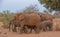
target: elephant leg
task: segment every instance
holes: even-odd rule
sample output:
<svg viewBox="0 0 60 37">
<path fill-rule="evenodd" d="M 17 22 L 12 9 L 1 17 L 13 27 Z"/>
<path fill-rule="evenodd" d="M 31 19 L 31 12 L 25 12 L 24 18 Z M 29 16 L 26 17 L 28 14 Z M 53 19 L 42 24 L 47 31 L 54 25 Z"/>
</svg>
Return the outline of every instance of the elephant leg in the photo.
<svg viewBox="0 0 60 37">
<path fill-rule="evenodd" d="M 9 25 L 9 31 L 13 31 L 13 29 L 12 25 Z"/>
<path fill-rule="evenodd" d="M 23 33 L 23 24 L 20 28 L 20 34 Z"/>
<path fill-rule="evenodd" d="M 20 33 L 20 28 L 22 27 L 18 27 L 18 31 L 16 32 Z"/>
<path fill-rule="evenodd" d="M 43 31 L 46 31 L 46 27 L 45 28 L 44 26 Z"/>
<path fill-rule="evenodd" d="M 29 33 L 32 33 L 32 28 L 31 28 Z"/>
<path fill-rule="evenodd" d="M 10 30 L 11 25 L 9 23 L 9 32 Z"/>
<path fill-rule="evenodd" d="M 35 33 L 39 33 L 40 32 L 40 28 L 36 27 L 35 29 Z"/>
<path fill-rule="evenodd" d="M 17 32 L 16 27 L 16 25 L 14 25 L 13 32 Z"/>
<path fill-rule="evenodd" d="M 24 32 L 26 33 L 30 33 L 31 32 L 31 28 L 28 27 L 30 26 L 24 26 Z"/>
<path fill-rule="evenodd" d="M 52 31 L 52 26 L 49 26 L 49 31 Z"/>
<path fill-rule="evenodd" d="M 25 26 L 23 27 L 24 33 L 27 33 L 27 26 Z"/>
<path fill-rule="evenodd" d="M 12 23 L 11 27 L 12 25 L 12 30 L 14 33 L 14 25 Z"/>
</svg>

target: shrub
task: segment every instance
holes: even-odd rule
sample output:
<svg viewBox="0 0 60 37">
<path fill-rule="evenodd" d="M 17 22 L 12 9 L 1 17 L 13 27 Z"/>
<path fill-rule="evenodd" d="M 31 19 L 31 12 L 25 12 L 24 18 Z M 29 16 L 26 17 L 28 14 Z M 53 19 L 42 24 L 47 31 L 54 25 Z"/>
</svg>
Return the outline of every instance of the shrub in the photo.
<svg viewBox="0 0 60 37">
<path fill-rule="evenodd" d="M 3 26 L 1 27 L 6 28 L 8 28 L 8 24 L 12 16 L 12 14 L 8 11 L 2 11 L 4 12 L 0 13 L 0 17 L 2 18 L 0 18 L 3 23 Z"/>
</svg>

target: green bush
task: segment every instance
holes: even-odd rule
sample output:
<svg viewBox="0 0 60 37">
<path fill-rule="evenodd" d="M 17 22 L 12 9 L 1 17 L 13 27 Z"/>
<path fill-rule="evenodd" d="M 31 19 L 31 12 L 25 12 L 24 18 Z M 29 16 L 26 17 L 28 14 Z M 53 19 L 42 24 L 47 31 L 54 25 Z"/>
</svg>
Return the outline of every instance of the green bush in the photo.
<svg viewBox="0 0 60 37">
<path fill-rule="evenodd" d="M 8 24 L 12 16 L 12 13 L 8 11 L 2 11 L 4 12 L 0 13 L 0 18 L 3 23 L 3 27 L 2 25 L 3 28 L 8 28 Z"/>
</svg>

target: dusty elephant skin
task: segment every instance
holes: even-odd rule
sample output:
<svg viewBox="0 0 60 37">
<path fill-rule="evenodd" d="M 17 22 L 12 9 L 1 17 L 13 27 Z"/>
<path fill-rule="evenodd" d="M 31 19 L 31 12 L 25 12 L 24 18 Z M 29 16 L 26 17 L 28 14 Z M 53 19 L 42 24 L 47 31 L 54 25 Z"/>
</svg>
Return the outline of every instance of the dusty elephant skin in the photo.
<svg viewBox="0 0 60 37">
<path fill-rule="evenodd" d="M 41 17 L 42 19 L 40 20 L 44 21 L 48 20 L 53 21 L 53 19 L 52 15 L 48 14 L 42 14 Z"/>
<path fill-rule="evenodd" d="M 40 26 L 42 30 L 43 28 L 43 31 L 46 31 L 47 30 L 47 26 L 51 32 L 53 25 L 54 24 L 50 21 L 49 20 L 41 22 L 41 26 Z"/>
<path fill-rule="evenodd" d="M 31 26 L 33 27 L 36 26 L 37 29 L 39 29 L 40 21 L 41 20 L 39 15 L 35 14 L 32 14 L 24 16 L 24 20 L 22 21 L 21 22 L 21 28 L 24 28 L 22 27 L 27 26 L 32 29 Z M 36 28 L 34 28 L 34 29 L 35 29 Z"/>
<path fill-rule="evenodd" d="M 9 25 L 9 31 L 12 29 L 13 32 L 16 32 L 16 27 L 20 27 L 20 25 L 17 17 L 20 15 L 17 14 L 10 20 Z M 11 29 L 11 27 L 12 27 L 12 28 Z"/>
<path fill-rule="evenodd" d="M 28 26 L 29 25 L 32 30 L 31 26 L 33 25 L 37 27 L 38 25 L 36 24 L 40 24 L 40 16 L 36 14 L 29 14 L 31 15 L 27 14 L 23 14 L 18 16 L 20 17 L 16 19 L 20 21 L 19 25 L 20 24 L 24 24 L 20 26 L 23 28 L 22 26 Z M 14 22 L 17 20 L 13 21 L 13 25 L 14 23 Z M 38 19 L 37 20 L 37 18 L 38 18 Z M 14 19 L 13 18 L 13 20 L 14 20 Z M 17 22 L 16 21 L 16 23 L 17 23 Z"/>
<path fill-rule="evenodd" d="M 53 26 L 51 25 L 52 19 L 51 15 L 48 14 L 38 14 L 38 13 L 31 13 L 31 14 L 28 14 L 28 13 L 20 13 L 20 14 L 17 14 L 14 16 L 14 18 L 11 23 L 13 27 L 14 26 L 14 28 L 11 30 L 16 31 L 16 27 L 19 27 L 20 28 L 20 31 L 23 31 L 27 33 L 28 31 L 27 28 L 30 29 L 30 34 L 32 32 L 32 29 L 34 29 L 34 31 L 37 31 L 38 30 L 39 33 L 39 28 L 42 27 L 43 29 L 46 29 L 47 26 L 47 24 L 49 28 Z M 40 23 L 43 22 L 44 25 L 42 25 Z M 51 21 L 51 22 L 47 22 L 48 20 Z M 45 21 L 45 24 L 44 24 L 44 21 Z M 44 28 L 45 25 L 45 28 Z M 14 20 L 14 21 L 13 21 Z M 48 23 L 49 23 L 49 24 Z M 50 25 L 51 25 L 51 26 Z M 9 27 L 10 28 L 10 27 Z"/>
</svg>

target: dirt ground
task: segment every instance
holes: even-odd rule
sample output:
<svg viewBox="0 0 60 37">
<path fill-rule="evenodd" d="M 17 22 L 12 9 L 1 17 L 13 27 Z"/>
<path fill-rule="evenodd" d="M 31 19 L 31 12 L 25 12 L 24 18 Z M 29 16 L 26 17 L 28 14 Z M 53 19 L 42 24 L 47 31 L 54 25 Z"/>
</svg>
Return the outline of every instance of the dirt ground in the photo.
<svg viewBox="0 0 60 37">
<path fill-rule="evenodd" d="M 28 34 L 20 34 L 16 32 L 9 32 L 9 30 L 8 29 L 4 29 L 0 27 L 0 37 L 60 37 L 60 31 L 51 31 L 45 32 L 41 32 L 38 34 L 32 34 L 34 33 Z"/>
<path fill-rule="evenodd" d="M 38 34 L 31 34 L 33 33 L 29 34 L 21 34 L 14 32 L 9 32 L 8 29 L 0 29 L 0 37 L 60 37 L 60 31 L 54 31 L 42 32 Z"/>
<path fill-rule="evenodd" d="M 9 30 L 7 29 L 2 28 L 1 26 L 2 24 L 0 22 L 0 37 L 60 37 L 60 31 L 51 31 L 45 32 L 41 32 L 38 34 L 30 33 L 32 34 L 20 34 L 16 32 L 9 32 Z"/>
</svg>

